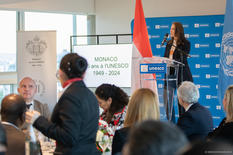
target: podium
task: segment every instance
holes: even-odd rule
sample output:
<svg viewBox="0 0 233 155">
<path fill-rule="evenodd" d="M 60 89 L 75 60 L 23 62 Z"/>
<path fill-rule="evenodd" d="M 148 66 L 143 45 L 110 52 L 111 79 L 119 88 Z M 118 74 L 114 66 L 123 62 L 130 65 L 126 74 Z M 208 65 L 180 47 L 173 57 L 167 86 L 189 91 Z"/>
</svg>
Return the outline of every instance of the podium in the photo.
<svg viewBox="0 0 233 155">
<path fill-rule="evenodd" d="M 178 79 L 178 74 L 180 67 L 184 66 L 184 64 L 180 62 L 166 58 L 162 57 L 153 57 L 149 58 L 143 58 L 139 60 L 140 68 L 139 66 L 140 74 L 140 87 L 143 88 L 149 88 L 155 91 L 158 95 L 160 106 L 161 119 L 172 121 L 172 118 L 176 118 L 174 116 L 174 110 L 173 108 L 175 99 L 176 99 L 175 95 L 175 91 L 177 87 Z"/>
</svg>

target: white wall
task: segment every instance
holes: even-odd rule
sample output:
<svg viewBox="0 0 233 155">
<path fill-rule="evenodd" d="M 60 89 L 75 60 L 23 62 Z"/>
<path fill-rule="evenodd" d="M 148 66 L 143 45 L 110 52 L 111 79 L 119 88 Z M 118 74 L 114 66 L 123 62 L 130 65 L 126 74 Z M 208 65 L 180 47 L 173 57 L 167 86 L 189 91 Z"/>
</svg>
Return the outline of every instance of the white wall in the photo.
<svg viewBox="0 0 233 155">
<path fill-rule="evenodd" d="M 61 12 L 66 13 L 96 14 L 96 34 L 125 33 L 131 33 L 130 27 L 130 23 L 134 16 L 135 0 L 0 0 L 0 9 L 22 10 L 31 11 Z M 226 0 L 142 0 L 144 11 L 145 17 L 187 16 L 200 15 L 205 15 L 224 14 L 225 10 Z"/>
<path fill-rule="evenodd" d="M 180 16 L 184 16 L 205 15 L 209 15 L 224 14 L 225 10 L 226 0 L 142 0 L 144 12 L 145 17 L 159 17 Z M 96 33 L 99 34 L 125 33 L 131 33 L 130 24 L 131 21 L 134 17 L 135 0 L 96 0 Z"/>
<path fill-rule="evenodd" d="M 95 13 L 95 0 L 0 0 L 0 9 L 20 10 L 33 11 L 40 11 L 51 12 L 70 13 L 91 14 L 93 14 Z"/>
</svg>

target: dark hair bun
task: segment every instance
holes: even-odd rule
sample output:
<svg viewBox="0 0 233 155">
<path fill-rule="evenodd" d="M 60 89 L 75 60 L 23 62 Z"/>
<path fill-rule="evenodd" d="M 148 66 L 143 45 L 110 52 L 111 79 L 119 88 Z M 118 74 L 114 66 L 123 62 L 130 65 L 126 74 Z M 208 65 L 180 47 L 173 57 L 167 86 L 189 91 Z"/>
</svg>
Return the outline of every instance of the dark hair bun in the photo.
<svg viewBox="0 0 233 155">
<path fill-rule="evenodd" d="M 62 58 L 60 65 L 60 69 L 67 75 L 69 79 L 73 78 L 82 77 L 86 70 L 88 65 L 87 60 L 85 58 L 80 56 L 76 53 L 70 53 L 66 55 Z"/>
<path fill-rule="evenodd" d="M 87 63 L 86 59 L 82 58 L 84 57 L 80 57 L 77 59 L 73 61 L 75 61 L 73 66 L 72 67 L 74 75 L 75 74 L 79 77 L 81 77 L 86 70 L 87 68 Z"/>
</svg>

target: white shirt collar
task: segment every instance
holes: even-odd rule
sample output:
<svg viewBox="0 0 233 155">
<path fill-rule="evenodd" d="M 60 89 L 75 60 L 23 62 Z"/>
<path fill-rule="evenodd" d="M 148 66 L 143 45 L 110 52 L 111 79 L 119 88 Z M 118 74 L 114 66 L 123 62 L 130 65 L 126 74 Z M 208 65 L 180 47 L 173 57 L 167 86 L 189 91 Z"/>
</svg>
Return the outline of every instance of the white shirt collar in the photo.
<svg viewBox="0 0 233 155">
<path fill-rule="evenodd" d="M 188 111 L 193 104 L 193 103 L 189 104 L 185 109 L 185 111 Z"/>
<path fill-rule="evenodd" d="M 12 126 L 18 130 L 20 130 L 17 126 L 12 123 L 3 121 L 1 123 L 3 124 Z"/>
</svg>

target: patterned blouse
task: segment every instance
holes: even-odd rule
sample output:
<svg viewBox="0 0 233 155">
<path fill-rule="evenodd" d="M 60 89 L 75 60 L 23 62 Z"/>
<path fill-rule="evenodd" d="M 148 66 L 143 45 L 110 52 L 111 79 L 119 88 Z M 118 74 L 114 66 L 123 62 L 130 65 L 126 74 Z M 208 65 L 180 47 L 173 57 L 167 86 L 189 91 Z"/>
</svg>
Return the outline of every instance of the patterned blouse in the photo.
<svg viewBox="0 0 233 155">
<path fill-rule="evenodd" d="M 127 106 L 125 106 L 122 110 L 121 112 L 114 113 L 112 120 L 111 119 L 110 123 L 108 123 L 109 126 L 113 131 L 115 134 L 115 131 L 122 128 L 123 126 L 124 121 L 125 119 L 127 108 Z M 100 120 L 104 120 L 105 122 L 106 115 L 106 111 L 104 111 L 100 116 Z"/>
</svg>

